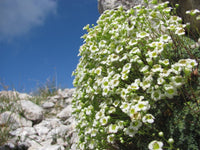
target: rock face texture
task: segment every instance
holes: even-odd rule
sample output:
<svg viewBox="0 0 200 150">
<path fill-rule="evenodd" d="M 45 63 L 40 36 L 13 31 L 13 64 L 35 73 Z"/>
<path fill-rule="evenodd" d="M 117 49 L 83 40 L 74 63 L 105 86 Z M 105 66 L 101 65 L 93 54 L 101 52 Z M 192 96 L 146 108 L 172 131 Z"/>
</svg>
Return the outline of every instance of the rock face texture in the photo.
<svg viewBox="0 0 200 150">
<path fill-rule="evenodd" d="M 190 37 L 191 37 L 196 40 L 198 39 L 200 31 L 200 21 L 195 21 L 196 16 L 193 18 L 185 13 L 187 10 L 191 10 L 198 9 L 200 10 L 200 0 L 160 0 L 163 1 L 170 1 L 170 4 L 172 7 L 176 5 L 174 4 L 179 4 L 179 6 L 177 10 L 177 15 L 181 17 L 182 18 L 184 23 L 190 22 L 191 23 L 191 27 L 190 30 L 187 31 Z M 114 9 L 118 7 L 119 6 L 123 6 L 125 10 L 126 9 L 129 9 L 139 4 L 143 4 L 143 0 L 98 0 L 98 9 L 100 14 L 101 14 L 106 10 Z M 200 13 L 198 14 L 199 16 L 200 14 Z"/>
<path fill-rule="evenodd" d="M 0 150 L 12 150 L 16 149 L 27 150 L 63 150 L 67 149 L 76 150 L 74 144 L 77 139 L 77 135 L 75 132 L 75 121 L 71 114 L 72 112 L 72 107 L 71 103 L 72 99 L 72 95 L 75 89 L 67 89 L 63 90 L 59 90 L 57 95 L 49 97 L 45 99 L 38 104 L 34 103 L 34 97 L 27 94 L 10 91 L 0 91 L 0 98 L 5 97 L 0 103 L 0 120 L 0 131 L 7 130 L 9 127 L 9 137 L 8 141 L 3 144 L 5 145 L 0 145 Z M 2 108 L 6 108 L 11 108 L 7 111 L 2 112 Z"/>
<path fill-rule="evenodd" d="M 136 6 L 134 5 L 142 4 L 143 0 L 98 0 L 98 9 L 100 14 L 101 14 L 106 10 L 108 10 L 116 8 L 119 6 L 123 6 L 125 10 L 126 9 L 131 9 L 129 8 Z"/>
</svg>

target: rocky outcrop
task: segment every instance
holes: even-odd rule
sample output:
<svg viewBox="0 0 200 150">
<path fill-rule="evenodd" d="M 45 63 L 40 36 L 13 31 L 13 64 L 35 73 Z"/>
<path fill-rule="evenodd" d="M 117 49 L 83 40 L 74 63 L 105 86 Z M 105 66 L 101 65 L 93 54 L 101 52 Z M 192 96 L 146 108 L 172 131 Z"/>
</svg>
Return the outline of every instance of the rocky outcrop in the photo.
<svg viewBox="0 0 200 150">
<path fill-rule="evenodd" d="M 72 107 L 71 103 L 72 99 L 72 95 L 75 89 L 66 89 L 64 90 L 58 90 L 58 94 L 54 96 L 49 97 L 43 101 L 37 106 L 34 102 L 34 97 L 27 94 L 22 93 L 21 99 L 20 96 L 21 93 L 10 91 L 4 91 L 0 92 L 0 98 L 7 97 L 10 101 L 0 102 L 1 106 L 10 105 L 15 106 L 15 109 L 10 109 L 10 111 L 0 112 L 0 122 L 1 130 L 7 130 L 9 126 L 9 139 L 4 145 L 0 146 L 0 150 L 10 150 L 14 149 L 31 150 L 63 150 L 67 149 L 76 150 L 74 144 L 77 139 L 77 136 L 75 132 L 75 121 L 71 114 L 72 112 Z"/>
<path fill-rule="evenodd" d="M 191 17 L 191 16 L 185 13 L 188 10 L 200 9 L 200 0 L 160 0 L 163 1 L 170 1 L 170 5 L 175 8 L 175 4 L 179 4 L 179 6 L 177 10 L 177 15 L 181 17 L 182 18 L 184 23 L 186 23 L 190 22 L 191 26 L 190 30 L 187 30 L 189 36 L 196 40 L 199 38 L 200 34 L 200 21 L 197 21 L 195 20 L 196 16 L 195 17 Z M 119 6 L 123 6 L 125 10 L 129 9 L 139 4 L 143 4 L 143 0 L 98 0 L 98 9 L 101 15 L 105 10 L 113 9 L 117 8 Z M 200 13 L 199 14 L 200 16 Z"/>
<path fill-rule="evenodd" d="M 100 14 L 101 14 L 106 10 L 114 9 L 118 7 L 119 6 L 123 6 L 126 10 L 131 8 L 139 4 L 142 4 L 143 0 L 98 0 L 98 9 Z"/>
</svg>

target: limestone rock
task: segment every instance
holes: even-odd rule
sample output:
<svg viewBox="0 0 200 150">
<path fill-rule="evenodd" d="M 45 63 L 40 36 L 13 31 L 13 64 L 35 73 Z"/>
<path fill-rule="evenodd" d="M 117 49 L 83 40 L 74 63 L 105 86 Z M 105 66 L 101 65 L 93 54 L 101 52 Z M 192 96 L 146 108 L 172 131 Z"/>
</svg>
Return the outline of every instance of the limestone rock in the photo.
<svg viewBox="0 0 200 150">
<path fill-rule="evenodd" d="M 1 114 L 0 115 L 0 125 L 3 126 L 7 124 L 8 124 L 10 128 L 15 130 L 16 129 L 22 127 L 30 127 L 32 126 L 32 122 L 27 120 L 18 114 L 8 111 L 5 112 Z"/>
<path fill-rule="evenodd" d="M 36 133 L 35 129 L 32 127 L 22 127 L 20 128 L 19 128 L 15 130 L 10 132 L 11 135 L 13 136 L 20 137 L 21 142 L 22 141 L 27 141 L 32 139 L 28 138 L 32 135 L 35 135 Z"/>
<path fill-rule="evenodd" d="M 54 107 L 55 104 L 52 102 L 47 102 L 43 103 L 42 107 L 45 109 L 51 108 Z"/>
<path fill-rule="evenodd" d="M 28 100 L 23 100 L 19 101 L 19 103 L 20 104 L 25 117 L 30 120 L 37 122 L 41 121 L 43 118 L 43 109 L 39 106 Z"/>
<path fill-rule="evenodd" d="M 72 107 L 71 102 L 74 89 L 66 89 L 58 91 L 58 94 L 47 98 L 47 101 L 42 104 L 40 104 L 42 107 L 39 106 L 29 100 L 20 100 L 18 95 L 22 94 L 21 98 L 25 98 L 27 93 L 20 93 L 16 92 L 17 94 L 17 100 L 12 100 L 12 106 L 15 106 L 14 113 L 10 111 L 3 112 L 0 116 L 0 127 L 4 127 L 4 125 L 9 125 L 10 129 L 9 134 L 12 135 L 12 138 L 8 140 L 8 142 L 4 145 L 0 149 L 6 150 L 6 148 L 11 149 L 16 149 L 25 147 L 25 149 L 32 150 L 63 150 L 71 148 L 75 150 L 75 142 L 78 138 L 75 132 L 75 123 L 76 123 L 74 119 L 71 115 L 72 111 Z M 7 100 L 4 104 L 0 102 L 0 106 L 4 106 L 7 104 Z M 4 93 L 4 95 L 9 93 L 12 97 L 13 92 Z M 56 112 L 56 114 L 50 113 L 48 112 Z"/>
<path fill-rule="evenodd" d="M 31 99 L 32 97 L 32 96 L 26 93 L 19 93 L 18 96 L 20 100 L 27 99 Z"/>
<path fill-rule="evenodd" d="M 70 117 L 71 115 L 72 110 L 72 106 L 70 105 L 69 105 L 63 109 L 58 115 L 57 113 L 57 117 L 62 119 L 63 120 L 64 120 Z"/>
<path fill-rule="evenodd" d="M 143 2 L 143 0 L 98 0 L 98 9 L 100 14 L 101 14 L 106 10 L 114 9 L 120 6 L 123 6 L 125 10 L 126 9 L 127 10 L 139 4 L 142 4 Z"/>
<path fill-rule="evenodd" d="M 19 93 L 15 91 L 1 91 L 0 93 L 0 97 L 5 97 L 9 99 L 13 99 L 12 100 L 17 98 L 17 97 Z"/>
</svg>

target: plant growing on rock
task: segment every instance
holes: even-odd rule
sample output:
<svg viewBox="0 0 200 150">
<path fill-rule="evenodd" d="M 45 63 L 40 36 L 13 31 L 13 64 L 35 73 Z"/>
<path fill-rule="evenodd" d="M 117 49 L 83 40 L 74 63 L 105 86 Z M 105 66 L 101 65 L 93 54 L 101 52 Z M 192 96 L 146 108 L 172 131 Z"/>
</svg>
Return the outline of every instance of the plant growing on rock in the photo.
<svg viewBox="0 0 200 150">
<path fill-rule="evenodd" d="M 179 126 L 184 121 L 177 118 L 178 113 L 197 115 L 199 112 L 198 93 L 193 92 L 199 88 L 199 82 L 193 80 L 198 77 L 194 73 L 198 65 L 198 59 L 193 53 L 198 52 L 198 48 L 191 49 L 190 45 L 195 43 L 193 41 L 185 37 L 185 30 L 186 24 L 182 24 L 182 18 L 171 14 L 172 7 L 168 7 L 168 2 L 158 4 L 155 0 L 149 2 L 145 0 L 146 6 L 139 5 L 127 11 L 120 7 L 116 10 L 105 11 L 97 21 L 97 25 L 90 28 L 88 25 L 83 28 L 89 32 L 83 36 L 85 42 L 80 48 L 80 61 L 74 73 L 75 77 L 74 82 L 76 89 L 73 102 L 74 114 L 77 121 L 76 127 L 79 137 L 77 144 L 77 149 L 156 149 L 174 149 L 182 146 L 191 136 L 182 141 L 178 137 L 177 133 L 184 129 Z M 195 105 L 195 112 L 188 106 L 188 102 Z M 158 137 L 155 135 L 161 131 Z M 169 128 L 174 125 L 178 127 Z"/>
</svg>

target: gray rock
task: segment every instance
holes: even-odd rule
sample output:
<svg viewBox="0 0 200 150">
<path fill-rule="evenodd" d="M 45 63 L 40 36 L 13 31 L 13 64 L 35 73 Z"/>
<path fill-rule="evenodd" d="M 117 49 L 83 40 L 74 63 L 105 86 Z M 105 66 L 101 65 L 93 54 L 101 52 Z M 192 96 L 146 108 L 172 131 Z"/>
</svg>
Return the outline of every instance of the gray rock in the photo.
<svg viewBox="0 0 200 150">
<path fill-rule="evenodd" d="M 43 109 L 39 106 L 28 100 L 23 100 L 19 101 L 19 103 L 20 104 L 25 117 L 30 120 L 37 122 L 41 121 L 43 118 Z"/>
<path fill-rule="evenodd" d="M 39 150 L 64 150 L 64 147 L 63 147 L 59 145 L 46 145 L 48 146 L 44 146 L 38 149 Z"/>
<path fill-rule="evenodd" d="M 101 14 L 106 10 L 114 9 L 120 6 L 123 6 L 125 10 L 127 10 L 139 4 L 142 4 L 143 2 L 143 0 L 98 0 L 98 9 L 100 14 Z"/>
<path fill-rule="evenodd" d="M 47 140 L 43 142 L 40 143 L 40 144 L 36 142 L 31 143 L 33 144 L 27 149 L 30 150 L 64 150 L 64 147 L 60 145 L 56 144 L 57 145 L 51 145 L 51 141 L 52 142 L 49 138 L 49 140 Z"/>
<path fill-rule="evenodd" d="M 16 137 L 20 138 L 20 141 L 24 141 L 23 142 L 32 140 L 32 137 L 31 139 L 29 138 L 31 135 L 35 135 L 36 133 L 35 129 L 32 127 L 22 127 L 20 128 L 19 128 L 15 130 L 10 132 L 10 133 L 12 136 L 16 136 Z"/>
<path fill-rule="evenodd" d="M 19 93 L 18 97 L 19 97 L 20 100 L 27 99 L 31 99 L 32 97 L 32 96 L 25 93 Z"/>
<path fill-rule="evenodd" d="M 0 97 L 5 97 L 11 99 L 11 100 L 16 99 L 18 98 L 16 97 L 20 94 L 18 92 L 14 91 L 1 91 L 0 93 Z"/>
<path fill-rule="evenodd" d="M 14 130 L 21 127 L 30 127 L 32 126 L 32 122 L 27 120 L 18 114 L 8 111 L 5 112 L 1 114 L 0 115 L 0 125 L 2 125 L 2 126 L 6 124 L 8 124 L 10 128 Z"/>
<path fill-rule="evenodd" d="M 70 117 L 71 115 L 72 109 L 72 105 L 68 105 L 67 107 L 62 110 L 58 115 L 57 113 L 57 117 L 63 120 L 64 120 Z"/>
<path fill-rule="evenodd" d="M 41 139 L 45 139 L 46 137 L 46 136 L 51 129 L 52 128 L 45 127 L 47 126 L 42 126 L 42 124 L 39 124 L 35 126 L 34 127 L 37 133 L 41 138 Z"/>
<path fill-rule="evenodd" d="M 42 107 L 45 109 L 51 108 L 54 107 L 55 104 L 52 102 L 47 102 L 43 103 Z"/>
<path fill-rule="evenodd" d="M 55 128 L 54 128 L 48 133 L 47 137 L 56 138 L 60 137 L 64 137 L 64 136 L 66 133 L 68 129 L 68 126 L 67 126 L 60 124 L 60 125 Z"/>
<path fill-rule="evenodd" d="M 71 115 L 72 111 L 71 100 L 72 102 L 72 96 L 75 89 L 65 89 L 59 91 L 57 95 L 48 98 L 48 101 L 44 103 L 41 107 L 35 104 L 28 100 L 20 100 L 18 95 L 21 95 L 21 98 L 28 98 L 28 94 L 15 92 L 13 92 L 17 94 L 18 101 L 11 101 L 16 108 L 14 113 L 8 111 L 0 114 L 0 125 L 4 126 L 5 122 L 9 124 L 11 129 L 10 134 L 14 138 L 9 139 L 7 144 L 9 149 L 15 149 L 25 145 L 27 150 L 61 150 L 68 149 L 71 145 L 75 150 L 75 144 L 73 144 L 77 139 L 75 131 L 75 121 Z M 10 96 L 11 98 L 13 93 L 9 91 Z M 55 110 L 56 114 L 47 112 L 54 112 Z M 44 115 L 45 111 L 48 113 Z M 45 108 L 43 111 L 42 106 Z M 21 113 L 23 117 L 19 115 Z M 7 92 L 3 95 L 8 94 Z"/>
</svg>

